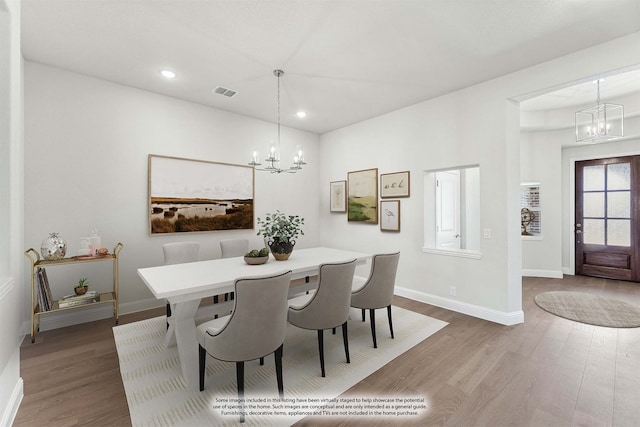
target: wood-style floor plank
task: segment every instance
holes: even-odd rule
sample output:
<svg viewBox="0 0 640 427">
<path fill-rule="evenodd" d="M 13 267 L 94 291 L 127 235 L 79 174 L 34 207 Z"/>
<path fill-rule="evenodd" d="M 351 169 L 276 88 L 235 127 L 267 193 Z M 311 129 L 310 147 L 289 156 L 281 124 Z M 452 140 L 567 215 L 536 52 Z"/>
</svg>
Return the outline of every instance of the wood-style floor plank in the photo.
<svg viewBox="0 0 640 427">
<path fill-rule="evenodd" d="M 523 305 L 525 324 L 504 326 L 399 297 L 394 298 L 394 304 L 447 322 L 449 325 L 354 386 L 344 395 L 359 396 L 423 396 L 429 408 L 419 417 L 402 419 L 396 423 L 411 426 L 598 426 L 639 426 L 640 420 L 640 328 L 626 329 L 606 328 L 582 324 L 554 316 L 538 308 L 533 299 L 537 293 L 553 290 L 574 290 L 623 299 L 640 307 L 640 284 L 568 275 L 563 279 L 523 278 Z M 99 321 L 40 333 L 33 345 L 27 336 L 21 347 L 21 372 L 26 393 L 13 426 L 131 426 L 112 333 L 113 319 Z M 348 417 L 327 419 L 307 417 L 295 426 L 382 426 L 393 424 L 393 419 Z M 128 323 L 164 314 L 164 308 L 120 316 L 120 324 Z M 377 343 L 382 347 L 390 339 L 387 328 L 380 327 Z"/>
</svg>

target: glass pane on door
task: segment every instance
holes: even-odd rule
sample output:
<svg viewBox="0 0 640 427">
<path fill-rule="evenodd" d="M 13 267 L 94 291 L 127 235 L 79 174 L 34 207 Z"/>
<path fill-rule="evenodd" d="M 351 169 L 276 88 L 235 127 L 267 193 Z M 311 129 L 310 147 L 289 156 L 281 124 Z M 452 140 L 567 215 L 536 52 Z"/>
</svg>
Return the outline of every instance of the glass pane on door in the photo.
<svg viewBox="0 0 640 427">
<path fill-rule="evenodd" d="M 630 198 L 630 191 L 621 191 L 619 192 L 609 192 L 607 196 L 607 217 L 612 218 L 630 218 L 631 209 Z"/>
<path fill-rule="evenodd" d="M 605 190 L 605 180 L 604 165 L 599 165 L 595 166 L 585 166 L 583 169 L 583 191 L 601 191 Z"/>
<path fill-rule="evenodd" d="M 583 236 L 583 242 L 586 244 L 594 244 L 605 245 L 605 219 L 584 219 Z"/>
<path fill-rule="evenodd" d="M 583 198 L 583 217 L 598 217 L 603 218 L 605 211 L 605 203 L 604 192 L 596 192 L 592 193 L 584 193 Z"/>
<path fill-rule="evenodd" d="M 630 163 L 620 163 L 618 164 L 612 164 L 608 166 L 607 179 L 607 190 L 629 190 L 631 182 L 630 177 Z"/>
<path fill-rule="evenodd" d="M 630 247 L 630 220 L 607 220 L 607 245 Z"/>
</svg>

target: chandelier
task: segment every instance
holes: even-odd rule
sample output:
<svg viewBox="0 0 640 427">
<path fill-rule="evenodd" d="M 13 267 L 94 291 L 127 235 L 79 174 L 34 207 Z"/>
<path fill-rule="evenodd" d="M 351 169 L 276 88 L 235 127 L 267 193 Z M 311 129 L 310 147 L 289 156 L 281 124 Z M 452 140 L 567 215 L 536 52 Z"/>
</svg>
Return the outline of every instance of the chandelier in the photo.
<svg viewBox="0 0 640 427">
<path fill-rule="evenodd" d="M 575 130 L 577 142 L 599 142 L 623 136 L 623 117 L 624 113 L 622 105 L 606 103 L 600 103 L 600 80 L 597 80 L 597 97 L 595 106 L 579 111 L 575 113 Z"/>
<path fill-rule="evenodd" d="M 293 165 L 287 169 L 283 169 L 279 166 L 280 158 L 280 138 L 281 134 L 280 125 L 280 78 L 285 72 L 281 70 L 277 69 L 272 72 L 277 78 L 277 143 L 275 144 L 271 143 L 269 149 L 267 156 L 264 160 L 267 167 L 261 168 L 257 167 L 262 165 L 259 162 L 259 154 L 257 150 L 253 150 L 251 161 L 248 164 L 256 170 L 265 171 L 272 173 L 295 173 L 299 170 L 301 170 L 303 165 L 306 165 L 304 158 L 304 154 L 301 145 L 297 145 L 294 156 Z"/>
</svg>

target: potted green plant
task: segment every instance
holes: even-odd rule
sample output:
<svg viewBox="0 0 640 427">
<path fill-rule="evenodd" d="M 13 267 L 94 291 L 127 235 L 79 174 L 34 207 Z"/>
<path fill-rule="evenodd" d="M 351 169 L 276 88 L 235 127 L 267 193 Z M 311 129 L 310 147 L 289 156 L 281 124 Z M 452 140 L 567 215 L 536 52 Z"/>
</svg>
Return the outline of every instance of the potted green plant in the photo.
<svg viewBox="0 0 640 427">
<path fill-rule="evenodd" d="M 304 219 L 297 215 L 286 215 L 278 210 L 274 213 L 267 213 L 264 220 L 257 218 L 257 222 L 260 228 L 257 234 L 264 236 L 265 240 L 276 260 L 285 260 L 289 258 L 297 239 L 300 235 L 304 235 L 302 228 L 304 224 Z"/>
<path fill-rule="evenodd" d="M 74 289 L 75 294 L 78 295 L 84 295 L 87 291 L 89 286 L 89 282 L 87 277 L 80 279 Z"/>
</svg>

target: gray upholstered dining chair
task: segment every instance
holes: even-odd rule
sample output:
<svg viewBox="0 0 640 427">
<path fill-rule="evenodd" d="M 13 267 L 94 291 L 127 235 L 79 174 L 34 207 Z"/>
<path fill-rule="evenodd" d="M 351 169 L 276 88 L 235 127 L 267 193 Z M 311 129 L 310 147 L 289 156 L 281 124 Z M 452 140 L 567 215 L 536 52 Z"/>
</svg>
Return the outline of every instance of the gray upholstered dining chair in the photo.
<svg viewBox="0 0 640 427">
<path fill-rule="evenodd" d="M 249 239 L 224 239 L 219 242 L 221 251 L 221 258 L 227 258 L 243 256 L 249 251 Z M 229 298 L 234 299 L 234 293 L 232 292 L 230 293 L 225 293 L 224 296 L 226 302 Z M 214 296 L 214 303 L 218 303 L 218 296 Z"/>
<path fill-rule="evenodd" d="M 324 330 L 342 326 L 343 341 L 347 363 L 350 363 L 347 329 L 347 323 L 349 316 L 350 296 L 356 260 L 340 263 L 328 263 L 320 265 L 317 289 L 308 295 L 302 295 L 289 300 L 288 321 L 293 325 L 304 329 L 317 330 L 318 346 L 322 377 L 325 377 L 324 350 Z"/>
<path fill-rule="evenodd" d="M 372 263 L 369 276 L 362 286 L 354 290 L 351 295 L 351 307 L 362 309 L 362 321 L 365 322 L 365 310 L 368 309 L 370 313 L 370 321 L 374 348 L 377 348 L 377 343 L 375 327 L 375 309 L 387 307 L 388 320 L 392 340 L 394 337 L 391 307 L 395 284 L 395 280 L 400 252 L 386 254 L 377 254 L 372 257 Z"/>
<path fill-rule="evenodd" d="M 199 256 L 200 244 L 197 242 L 176 242 L 172 243 L 167 243 L 163 245 L 164 263 L 165 265 L 176 264 L 199 261 Z M 171 315 L 171 306 L 167 301 L 166 308 L 166 313 L 168 319 Z M 167 328 L 169 326 L 167 320 Z"/>
<path fill-rule="evenodd" d="M 224 239 L 219 242 L 222 254 L 222 258 L 226 258 L 244 256 L 249 250 L 249 239 Z"/>
<path fill-rule="evenodd" d="M 236 363 L 238 397 L 242 405 L 244 398 L 244 362 L 261 358 L 274 352 L 277 382 L 280 399 L 284 398 L 284 391 L 282 375 L 282 356 L 287 324 L 287 299 L 291 276 L 291 270 L 277 275 L 236 279 L 234 288 L 236 295 L 234 307 L 231 315 L 206 322 L 197 327 L 196 336 L 199 346 L 199 381 L 200 391 L 204 390 L 206 358 L 207 353 L 216 359 Z M 240 421 L 244 422 L 244 410 L 241 409 Z"/>
</svg>

